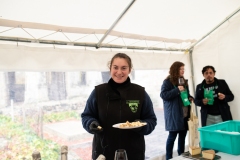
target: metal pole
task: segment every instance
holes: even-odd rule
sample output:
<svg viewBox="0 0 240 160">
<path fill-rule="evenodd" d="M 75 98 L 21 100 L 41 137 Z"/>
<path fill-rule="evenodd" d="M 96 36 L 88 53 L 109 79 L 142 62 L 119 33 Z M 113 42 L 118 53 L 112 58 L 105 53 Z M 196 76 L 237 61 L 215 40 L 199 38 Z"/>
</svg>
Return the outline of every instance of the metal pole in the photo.
<svg viewBox="0 0 240 160">
<path fill-rule="evenodd" d="M 194 46 L 195 46 L 204 39 L 218 28 L 224 23 L 227 21 L 236 14 L 240 11 L 240 7 L 236 10 L 226 18 L 214 28 L 199 40 L 192 45 L 189 49 L 190 50 L 192 50 Z"/>
<path fill-rule="evenodd" d="M 96 47 L 97 48 L 98 48 L 102 45 L 101 44 L 103 41 L 112 30 L 120 20 L 130 8 L 136 0 L 132 0 L 130 3 L 124 10 L 120 15 L 115 21 L 112 25 L 104 35 L 98 43 Z"/>
<path fill-rule="evenodd" d="M 192 76 L 191 76 L 193 88 L 192 88 L 195 95 L 195 89 L 194 85 L 195 87 L 194 76 L 194 68 L 193 63 L 192 50 L 190 50 L 189 53 L 189 59 L 190 63 L 191 73 Z"/>
<path fill-rule="evenodd" d="M 183 52 L 187 49 L 181 49 L 167 48 L 149 47 L 148 46 L 148 50 L 151 51 L 170 51 Z M 22 39 L 18 39 L 10 37 L 1 37 L 0 35 L 0 41 L 5 41 L 22 42 L 26 42 L 31 43 L 31 39 L 27 38 Z M 65 42 L 56 41 L 48 40 L 39 40 L 39 44 L 46 44 L 63 45 L 67 45 L 67 43 Z M 96 45 L 98 44 L 88 43 L 84 43 L 72 42 L 73 46 L 77 46 L 90 47 L 96 48 Z M 103 44 L 102 46 L 101 44 L 101 48 L 102 48 L 121 49 L 127 46 L 117 45 L 113 45 Z M 128 46 L 127 49 L 132 50 L 145 50 L 146 48 L 147 47 L 133 46 Z"/>
<path fill-rule="evenodd" d="M 195 88 L 194 73 L 193 59 L 192 54 L 193 50 L 190 50 L 189 53 L 189 59 L 190 63 L 191 73 L 192 77 L 191 75 L 192 83 L 193 94 L 195 95 L 195 91 L 196 93 Z M 195 108 L 196 115 L 198 118 L 197 106 L 195 105 L 194 104 Z"/>
</svg>

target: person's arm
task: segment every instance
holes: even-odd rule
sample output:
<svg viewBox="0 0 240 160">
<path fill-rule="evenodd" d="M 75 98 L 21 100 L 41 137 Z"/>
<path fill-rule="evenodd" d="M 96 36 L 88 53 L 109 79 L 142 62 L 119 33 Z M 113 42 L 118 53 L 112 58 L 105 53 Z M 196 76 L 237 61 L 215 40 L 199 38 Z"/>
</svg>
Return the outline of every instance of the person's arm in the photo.
<svg viewBox="0 0 240 160">
<path fill-rule="evenodd" d="M 198 86 L 197 84 L 195 97 L 194 101 L 195 105 L 199 106 L 203 106 L 204 105 L 203 102 L 203 98 L 201 85 L 199 84 Z"/>
<path fill-rule="evenodd" d="M 225 97 L 223 100 L 226 102 L 228 102 L 233 101 L 234 97 L 234 96 L 229 87 L 225 80 L 223 80 L 224 84 L 226 88 L 226 93 L 222 93 L 226 96 Z"/>
<path fill-rule="evenodd" d="M 165 79 L 161 87 L 160 97 L 164 100 L 167 101 L 171 100 L 180 95 L 180 91 L 178 87 L 173 88 L 173 87 L 170 81 L 166 80 Z"/>
<path fill-rule="evenodd" d="M 146 135 L 150 134 L 155 128 L 155 127 L 157 123 L 157 119 L 155 114 L 154 111 L 152 102 L 149 96 L 145 90 L 145 101 L 144 99 L 142 109 L 141 111 L 140 120 L 147 123 L 147 125 L 143 126 L 141 130 L 137 132 L 140 134 L 145 135 Z"/>
<path fill-rule="evenodd" d="M 194 97 L 190 95 L 189 85 L 188 87 L 187 85 L 188 97 L 189 101 L 192 102 L 194 101 Z"/>
<path fill-rule="evenodd" d="M 82 120 L 82 124 L 84 128 L 87 132 L 91 133 L 90 130 L 89 125 L 90 127 L 90 125 L 93 121 L 97 121 L 98 122 L 97 118 L 98 116 L 97 104 L 96 99 L 96 95 L 95 90 L 93 90 L 88 99 L 86 103 L 86 105 L 84 111 L 81 115 Z"/>
</svg>

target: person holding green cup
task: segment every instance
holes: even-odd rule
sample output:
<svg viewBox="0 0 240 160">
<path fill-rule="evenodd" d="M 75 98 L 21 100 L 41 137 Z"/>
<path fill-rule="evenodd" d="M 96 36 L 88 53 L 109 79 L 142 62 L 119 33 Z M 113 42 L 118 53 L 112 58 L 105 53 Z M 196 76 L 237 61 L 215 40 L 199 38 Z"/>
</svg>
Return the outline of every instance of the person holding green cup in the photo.
<svg viewBox="0 0 240 160">
<path fill-rule="evenodd" d="M 190 104 L 192 100 L 193 102 L 193 98 L 189 93 L 188 84 L 186 79 L 184 78 L 184 74 L 185 70 L 184 67 L 184 63 L 177 61 L 171 65 L 169 72 L 169 74 L 163 82 L 161 89 L 160 97 L 162 98 L 164 106 L 165 129 L 167 131 L 169 131 L 169 133 L 166 144 L 166 160 L 168 160 L 172 158 L 173 152 L 174 142 L 177 136 L 178 136 L 178 155 L 180 155 L 184 153 L 185 145 L 185 139 L 188 129 L 188 124 L 187 122 L 190 116 L 191 105 Z"/>
<path fill-rule="evenodd" d="M 217 79 L 215 76 L 216 71 L 214 67 L 209 65 L 204 67 L 203 66 L 202 72 L 204 79 L 201 83 L 197 85 L 196 89 L 196 93 L 194 103 L 201 108 L 200 113 L 201 111 L 201 118 L 202 126 L 206 126 L 218 123 L 229 120 L 232 120 L 232 116 L 231 114 L 230 107 L 227 102 L 233 101 L 234 97 L 234 96 L 225 80 L 221 79 Z"/>
</svg>

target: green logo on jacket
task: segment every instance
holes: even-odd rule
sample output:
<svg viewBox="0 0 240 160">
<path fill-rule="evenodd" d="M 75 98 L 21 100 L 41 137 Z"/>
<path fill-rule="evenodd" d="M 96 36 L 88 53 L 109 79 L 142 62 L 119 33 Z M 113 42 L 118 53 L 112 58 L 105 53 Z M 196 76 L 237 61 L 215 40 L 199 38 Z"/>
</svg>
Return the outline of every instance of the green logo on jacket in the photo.
<svg viewBox="0 0 240 160">
<path fill-rule="evenodd" d="M 138 104 L 140 103 L 139 100 L 126 100 L 126 104 L 130 105 L 129 106 L 129 107 L 133 113 L 136 113 L 138 108 Z"/>
</svg>

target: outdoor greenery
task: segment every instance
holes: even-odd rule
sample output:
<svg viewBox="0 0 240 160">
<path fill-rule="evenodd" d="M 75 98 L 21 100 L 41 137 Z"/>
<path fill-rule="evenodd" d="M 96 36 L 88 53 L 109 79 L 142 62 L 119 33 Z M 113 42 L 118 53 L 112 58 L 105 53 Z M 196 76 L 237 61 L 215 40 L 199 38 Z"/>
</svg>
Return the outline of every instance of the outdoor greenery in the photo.
<svg viewBox="0 0 240 160">
<path fill-rule="evenodd" d="M 17 120 L 13 122 L 10 117 L 0 115 L 0 138 L 4 138 L 8 143 L 4 146 L 4 149 L 0 149 L 0 159 L 9 160 L 22 160 L 20 159 L 31 160 L 32 158 L 32 153 L 37 150 L 41 153 L 42 160 L 54 160 L 58 159 L 60 151 L 60 146 L 56 143 L 52 141 L 48 140 L 42 139 L 34 132 L 34 127 L 33 127 L 36 122 L 33 117 L 28 117 L 26 120 L 27 124 L 25 128 L 20 122 L 22 121 L 18 118 L 15 119 Z M 43 120 L 43 124 L 75 119 L 80 119 L 79 114 L 75 111 L 65 111 L 67 112 L 62 112 L 47 114 L 44 115 Z"/>
<path fill-rule="evenodd" d="M 24 128 L 23 125 L 17 122 L 12 122 L 11 118 L 1 115 L 0 116 L 0 138 L 3 138 L 7 140 L 7 143 L 3 150 L 0 150 L 0 159 L 9 160 L 19 160 L 24 159 L 28 160 L 32 159 L 32 153 L 37 150 L 41 153 L 42 160 L 54 160 L 58 159 L 60 151 L 60 146 L 54 142 L 47 140 L 42 139 L 35 134 L 32 130 L 28 128 Z"/>
<path fill-rule="evenodd" d="M 80 119 L 80 117 L 79 113 L 78 113 L 75 111 L 65 111 L 67 112 L 62 112 L 47 114 L 45 114 L 43 119 L 44 123 L 55 122 L 63 121 L 64 120 L 79 119 Z"/>
</svg>

